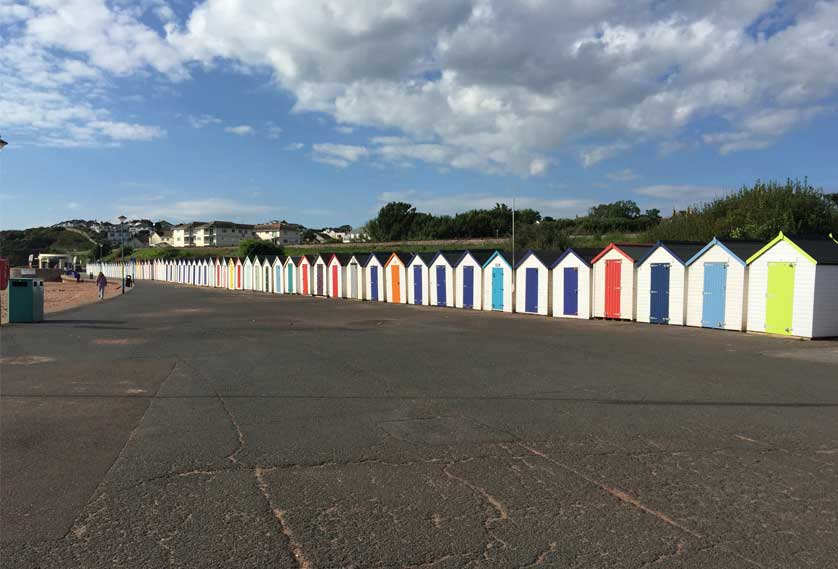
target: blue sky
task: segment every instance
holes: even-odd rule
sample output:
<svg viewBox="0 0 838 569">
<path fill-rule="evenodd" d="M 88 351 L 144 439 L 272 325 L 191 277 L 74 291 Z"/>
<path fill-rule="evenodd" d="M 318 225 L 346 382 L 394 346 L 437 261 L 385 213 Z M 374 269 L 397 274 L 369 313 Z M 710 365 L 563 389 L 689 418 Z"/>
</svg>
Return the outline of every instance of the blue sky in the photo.
<svg viewBox="0 0 838 569">
<path fill-rule="evenodd" d="M 0 133 L 10 144 L 0 155 L 0 228 L 21 228 L 75 218 L 113 219 L 121 214 L 174 221 L 225 219 L 247 222 L 286 219 L 314 227 L 364 223 L 388 200 L 407 200 L 425 212 L 450 213 L 510 200 L 554 216 L 572 216 L 599 202 L 627 199 L 667 212 L 761 179 L 808 176 L 813 184 L 838 192 L 835 136 L 838 86 L 837 3 L 797 2 L 685 3 L 641 3 L 628 9 L 594 1 L 568 7 L 474 0 L 416 3 L 372 0 L 354 7 L 311 1 L 168 3 L 162 0 L 105 3 L 93 0 L 31 5 L 15 0 L 0 0 Z"/>
</svg>

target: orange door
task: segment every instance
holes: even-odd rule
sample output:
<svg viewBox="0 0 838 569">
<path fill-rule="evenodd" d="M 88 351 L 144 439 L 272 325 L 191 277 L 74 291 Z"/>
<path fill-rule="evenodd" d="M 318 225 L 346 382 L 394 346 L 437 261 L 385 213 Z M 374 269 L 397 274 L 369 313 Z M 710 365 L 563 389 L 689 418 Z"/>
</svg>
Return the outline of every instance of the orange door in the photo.
<svg viewBox="0 0 838 569">
<path fill-rule="evenodd" d="M 399 266 L 394 264 L 391 267 L 392 299 L 392 303 L 400 303 L 400 275 Z"/>
</svg>

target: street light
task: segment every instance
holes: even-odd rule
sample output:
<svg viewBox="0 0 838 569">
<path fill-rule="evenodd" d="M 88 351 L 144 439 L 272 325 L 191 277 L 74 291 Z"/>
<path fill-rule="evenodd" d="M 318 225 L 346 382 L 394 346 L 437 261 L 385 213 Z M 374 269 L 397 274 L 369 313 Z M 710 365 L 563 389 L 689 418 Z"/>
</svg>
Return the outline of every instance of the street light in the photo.
<svg viewBox="0 0 838 569">
<path fill-rule="evenodd" d="M 120 232 L 121 246 L 120 250 L 121 272 L 121 294 L 125 294 L 125 271 L 124 248 L 124 222 L 128 219 L 124 216 L 119 216 L 118 219 L 120 222 Z"/>
</svg>

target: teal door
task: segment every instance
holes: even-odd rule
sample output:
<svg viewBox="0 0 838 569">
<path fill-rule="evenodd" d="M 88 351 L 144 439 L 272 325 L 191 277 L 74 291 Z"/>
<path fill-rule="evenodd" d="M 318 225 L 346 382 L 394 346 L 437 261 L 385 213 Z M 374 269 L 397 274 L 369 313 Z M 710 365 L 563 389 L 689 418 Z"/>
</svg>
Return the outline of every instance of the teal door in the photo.
<svg viewBox="0 0 838 569">
<path fill-rule="evenodd" d="M 503 310 L 504 306 L 504 289 L 503 268 L 492 268 L 492 310 Z"/>
</svg>

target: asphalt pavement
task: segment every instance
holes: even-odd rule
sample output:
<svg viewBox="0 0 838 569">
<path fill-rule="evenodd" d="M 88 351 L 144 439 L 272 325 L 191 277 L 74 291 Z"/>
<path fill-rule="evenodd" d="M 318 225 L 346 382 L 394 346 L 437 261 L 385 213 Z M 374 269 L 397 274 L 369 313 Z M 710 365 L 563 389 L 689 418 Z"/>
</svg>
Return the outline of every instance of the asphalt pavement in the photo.
<svg viewBox="0 0 838 569">
<path fill-rule="evenodd" d="M 51 316 L 45 323 L 0 328 L 0 565 L 5 568 L 225 567 L 236 568 L 427 567 L 782 568 L 838 566 L 838 343 L 800 341 L 727 332 L 620 322 L 588 321 L 215 290 L 141 282 L 130 295 Z"/>
</svg>

